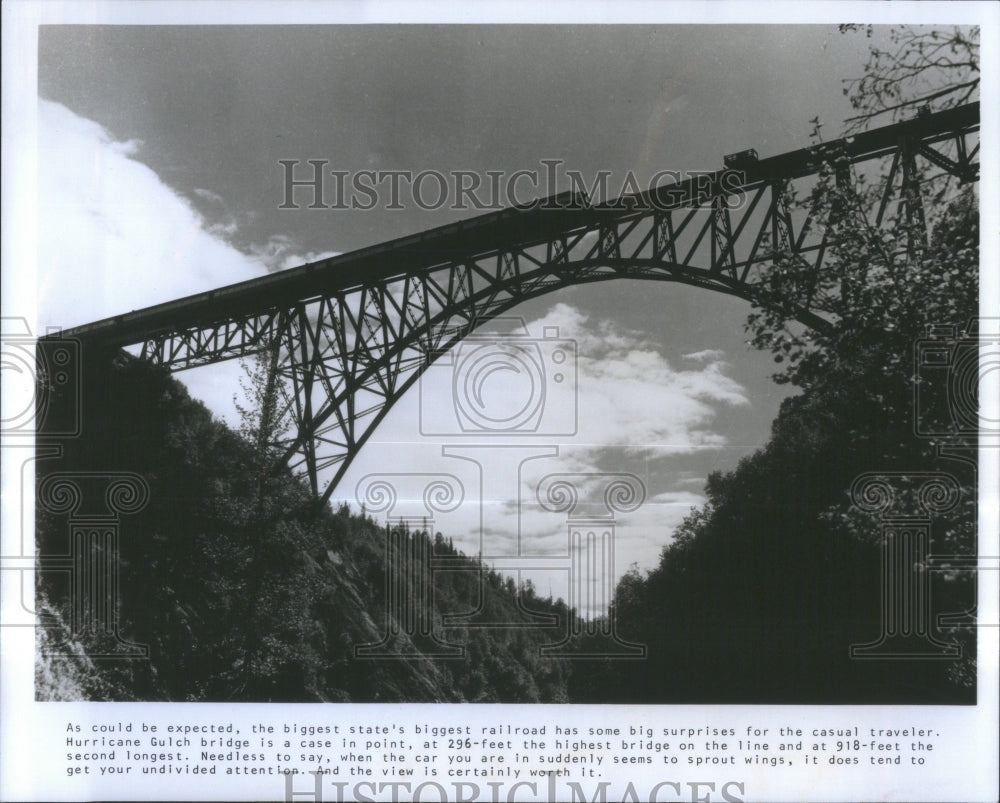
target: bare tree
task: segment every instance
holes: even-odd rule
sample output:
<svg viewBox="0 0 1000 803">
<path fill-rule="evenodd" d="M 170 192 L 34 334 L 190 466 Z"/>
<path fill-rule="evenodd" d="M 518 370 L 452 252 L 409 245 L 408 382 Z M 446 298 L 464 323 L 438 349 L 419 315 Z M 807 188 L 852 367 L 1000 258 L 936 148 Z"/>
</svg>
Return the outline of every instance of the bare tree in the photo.
<svg viewBox="0 0 1000 803">
<path fill-rule="evenodd" d="M 977 97 L 980 78 L 979 54 L 980 32 L 977 27 L 965 28 L 956 27 L 950 30 L 901 26 L 891 29 L 889 48 L 871 46 L 868 60 L 860 77 L 844 79 L 844 95 L 848 96 L 857 114 L 847 120 L 849 133 L 862 129 L 874 118 L 883 115 L 891 115 L 892 119 L 912 115 L 915 109 L 926 106 L 936 110 L 964 104 Z M 843 33 L 864 31 L 867 37 L 872 38 L 873 26 L 843 25 L 839 27 Z"/>
</svg>

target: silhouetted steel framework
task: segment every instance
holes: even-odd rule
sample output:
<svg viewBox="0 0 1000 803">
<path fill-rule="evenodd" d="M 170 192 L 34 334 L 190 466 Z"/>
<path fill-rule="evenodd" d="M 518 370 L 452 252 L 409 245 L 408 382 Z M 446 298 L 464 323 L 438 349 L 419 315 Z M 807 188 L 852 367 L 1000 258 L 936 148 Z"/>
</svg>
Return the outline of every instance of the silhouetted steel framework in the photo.
<svg viewBox="0 0 1000 803">
<path fill-rule="evenodd" d="M 978 179 L 978 102 L 918 117 L 822 145 L 761 160 L 751 150 L 726 158 L 726 170 L 683 180 L 608 203 L 590 205 L 583 193 L 563 193 L 535 207 L 514 207 L 223 288 L 85 325 L 63 333 L 103 347 L 141 346 L 141 356 L 176 371 L 275 349 L 276 364 L 290 389 L 296 429 L 287 442 L 285 461 L 306 473 L 316 495 L 326 501 L 358 452 L 392 406 L 417 380 L 430 361 L 478 327 L 521 302 L 569 285 L 625 278 L 682 282 L 767 304 L 767 289 L 760 270 L 781 254 L 818 272 L 830 247 L 826 226 L 811 212 L 790 209 L 789 189 L 809 187 L 830 163 L 838 183 L 845 185 L 872 160 L 891 160 L 879 208 L 863 211 L 872 226 L 881 227 L 892 217 L 909 221 L 920 238 L 926 235 L 919 185 L 928 166 L 966 182 Z M 821 328 L 831 323 L 827 291 L 806 288 L 795 314 L 807 326 Z"/>
</svg>

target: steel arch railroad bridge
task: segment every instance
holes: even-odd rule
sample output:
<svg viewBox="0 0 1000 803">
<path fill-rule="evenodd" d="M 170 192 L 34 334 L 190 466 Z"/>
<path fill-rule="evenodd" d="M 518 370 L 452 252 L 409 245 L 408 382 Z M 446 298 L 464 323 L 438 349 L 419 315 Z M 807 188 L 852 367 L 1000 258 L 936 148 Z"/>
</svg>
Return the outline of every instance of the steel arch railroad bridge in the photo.
<svg viewBox="0 0 1000 803">
<path fill-rule="evenodd" d="M 140 348 L 142 357 L 174 371 L 245 356 L 273 347 L 276 367 L 291 389 L 294 429 L 285 445 L 284 462 L 307 475 L 314 494 L 325 502 L 380 421 L 435 357 L 487 322 L 521 302 L 569 285 L 623 278 L 682 282 L 762 303 L 767 291 L 761 271 L 779 255 L 791 256 L 817 276 L 830 247 L 823 222 L 789 209 L 789 188 L 812 181 L 831 162 L 839 185 L 848 184 L 864 164 L 884 159 L 889 169 L 878 207 L 865 212 L 873 226 L 883 226 L 893 209 L 925 233 L 919 183 L 927 166 L 966 182 L 978 180 L 979 103 L 932 113 L 813 147 L 762 159 L 751 150 L 726 158 L 727 169 L 689 178 L 603 204 L 589 204 L 583 193 L 565 193 L 534 206 L 509 208 L 252 280 L 69 329 L 61 336 L 78 338 L 86 350 Z M 799 301 L 796 318 L 819 329 L 831 323 L 821 297 L 808 290 Z"/>
</svg>

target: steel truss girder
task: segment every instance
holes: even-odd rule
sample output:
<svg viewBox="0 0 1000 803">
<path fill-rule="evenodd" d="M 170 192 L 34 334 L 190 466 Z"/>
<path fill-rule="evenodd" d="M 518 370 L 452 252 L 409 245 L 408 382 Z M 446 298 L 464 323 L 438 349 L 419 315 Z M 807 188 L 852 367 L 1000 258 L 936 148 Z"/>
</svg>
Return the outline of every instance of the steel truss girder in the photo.
<svg viewBox="0 0 1000 803">
<path fill-rule="evenodd" d="M 978 146 L 969 142 L 979 123 L 930 131 L 911 127 L 894 139 L 883 135 L 869 151 L 852 155 L 850 140 L 826 144 L 805 169 L 801 158 L 774 157 L 749 170 L 743 183 L 725 190 L 716 185 L 709 194 L 681 194 L 671 202 L 651 207 L 635 195 L 622 202 L 593 206 L 566 226 L 545 236 L 455 255 L 448 259 L 361 279 L 354 284 L 275 303 L 262 294 L 259 305 L 175 327 L 164 326 L 137 341 L 124 336 L 103 340 L 120 346 L 141 344 L 141 356 L 175 371 L 253 354 L 277 343 L 277 368 L 290 390 L 294 426 L 287 438 L 284 461 L 305 473 L 316 496 L 326 502 L 359 451 L 394 404 L 414 384 L 433 359 L 485 323 L 524 301 L 570 285 L 626 278 L 680 282 L 737 296 L 757 304 L 767 304 L 767 289 L 760 270 L 779 256 L 797 261 L 806 276 L 818 276 L 830 250 L 826 221 L 817 219 L 817 210 L 791 210 L 788 191 L 798 182 L 813 182 L 828 160 L 836 160 L 839 146 L 846 155 L 836 163 L 837 186 L 847 187 L 858 164 L 877 158 L 892 160 L 876 210 L 863 211 L 870 226 L 885 226 L 891 207 L 916 230 L 926 231 L 919 191 L 923 168 L 932 166 L 964 182 L 976 179 Z M 831 325 L 831 290 L 806 280 L 796 304 L 796 317 L 810 327 L 821 328 Z M 787 162 L 787 173 L 773 169 Z"/>
</svg>

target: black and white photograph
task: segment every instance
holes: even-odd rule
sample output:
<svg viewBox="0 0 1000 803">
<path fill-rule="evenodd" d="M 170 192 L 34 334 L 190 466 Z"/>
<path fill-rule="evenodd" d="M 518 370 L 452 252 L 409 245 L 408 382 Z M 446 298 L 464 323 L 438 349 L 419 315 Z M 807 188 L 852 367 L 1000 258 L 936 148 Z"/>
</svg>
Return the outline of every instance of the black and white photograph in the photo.
<svg viewBox="0 0 1000 803">
<path fill-rule="evenodd" d="M 359 4 L 205 3 L 41 3 L 5 5 L 4 35 L 3 489 L 3 799 L 544 800 L 996 800 L 997 790 L 997 462 L 1000 455 L 1000 292 L 997 280 L 997 12 L 987 3 L 931 4 L 673 4 L 618 13 L 556 3 L 551 14 L 487 3 L 482 14 Z"/>
</svg>

